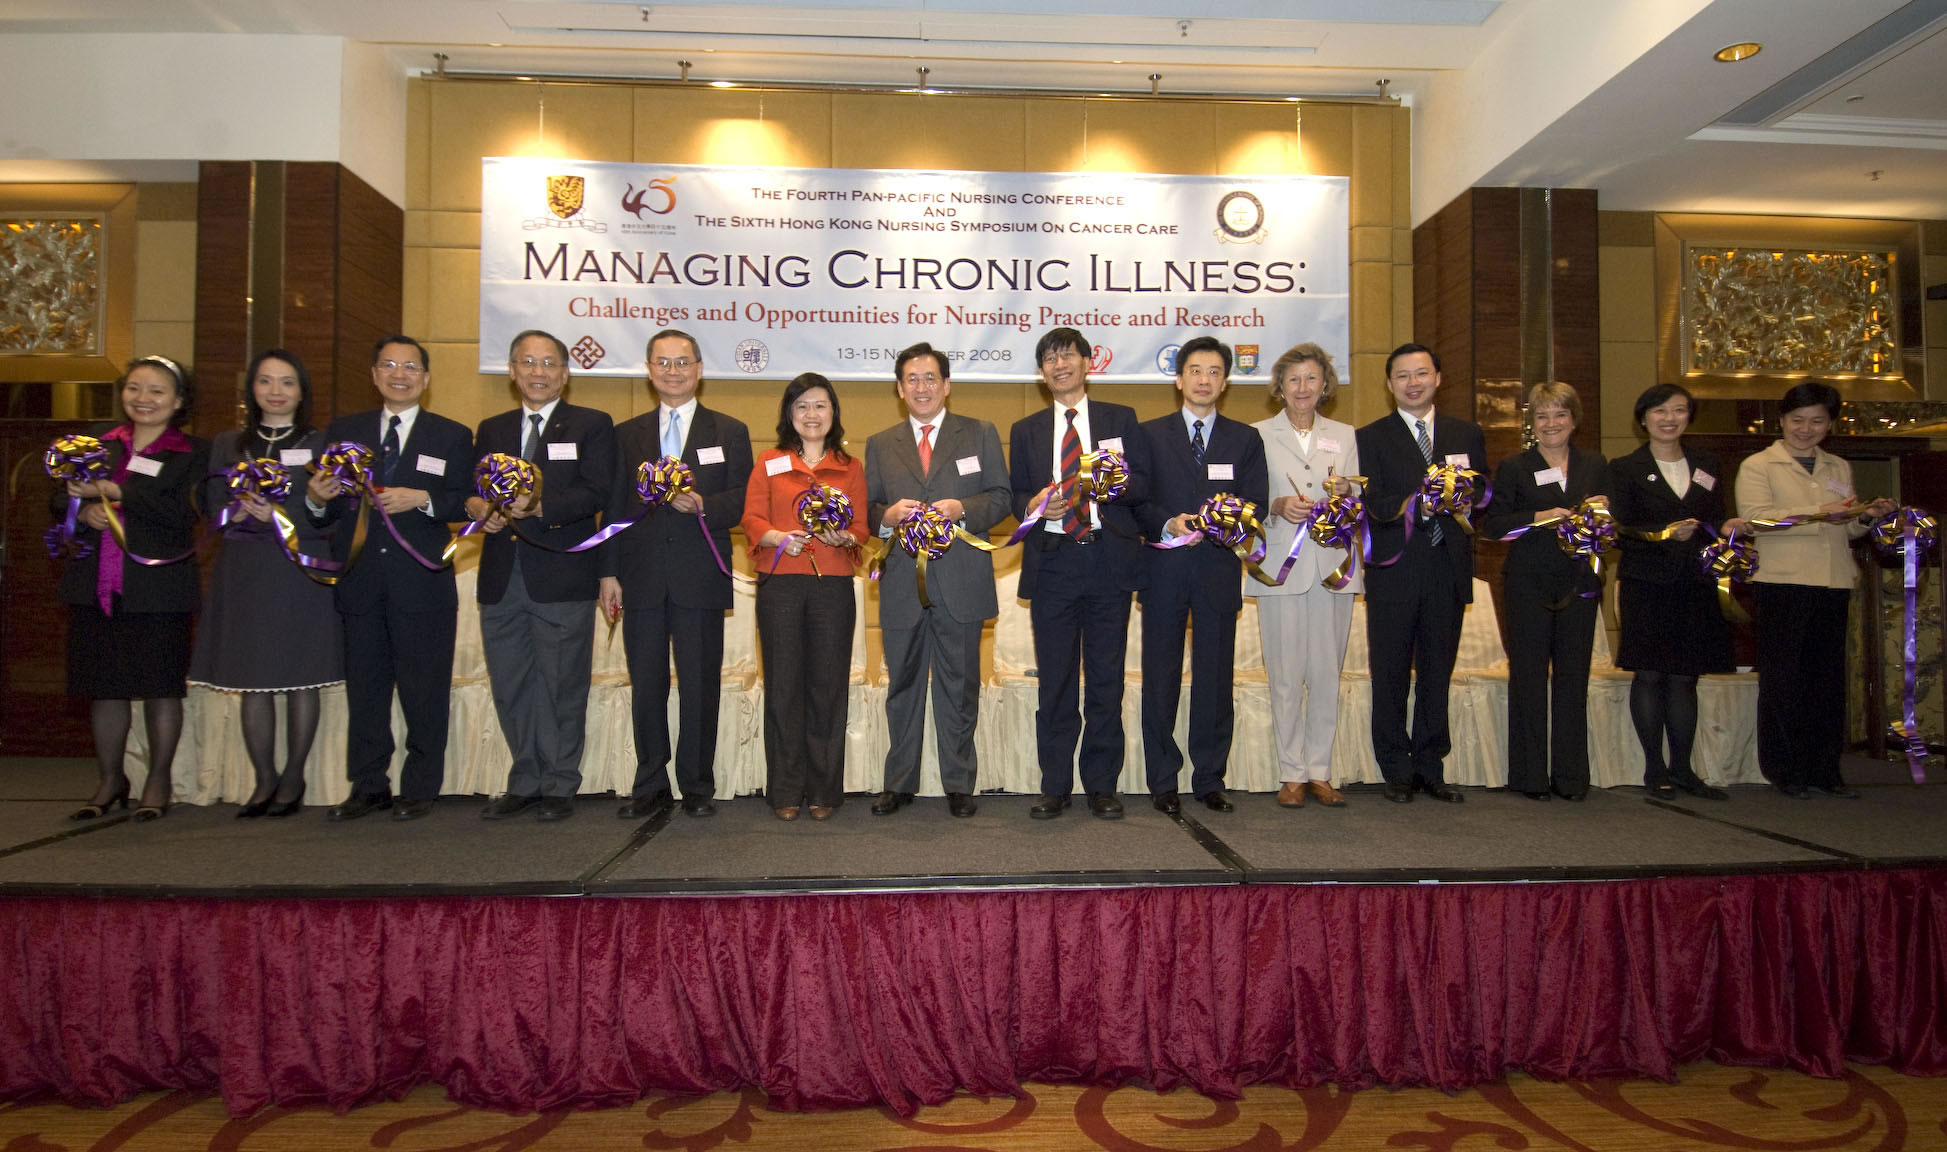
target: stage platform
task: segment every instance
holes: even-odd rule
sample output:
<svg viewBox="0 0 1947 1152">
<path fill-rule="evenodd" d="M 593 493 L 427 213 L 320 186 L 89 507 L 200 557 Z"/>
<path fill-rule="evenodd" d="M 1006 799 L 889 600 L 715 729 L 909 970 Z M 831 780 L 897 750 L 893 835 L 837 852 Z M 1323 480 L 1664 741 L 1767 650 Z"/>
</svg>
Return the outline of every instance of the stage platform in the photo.
<svg viewBox="0 0 1947 1152">
<path fill-rule="evenodd" d="M 485 797 L 445 796 L 425 819 L 402 824 L 383 812 L 344 825 L 327 822 L 320 807 L 284 821 L 237 821 L 235 805 L 177 806 L 163 820 L 137 825 L 122 813 L 83 825 L 66 820 L 93 787 L 93 764 L 79 760 L 0 760 L 0 896 L 291 898 L 316 897 L 544 896 L 548 897 L 1257 884 L 1370 884 L 1612 880 L 1662 877 L 1947 866 L 1947 785 L 1913 786 L 1903 767 L 1852 757 L 1846 767 L 1862 798 L 1792 800 L 1762 786 L 1733 786 L 1730 801 L 1647 801 L 1641 788 L 1594 789 L 1585 803 L 1537 802 L 1502 789 L 1467 788 L 1465 804 L 1387 803 L 1374 786 L 1349 786 L 1345 808 L 1282 810 L 1269 794 L 1232 793 L 1237 811 L 1217 814 L 1190 802 L 1176 819 L 1155 811 L 1144 795 L 1125 796 L 1126 819 L 1105 822 L 1076 806 L 1050 822 L 1029 819 L 1030 796 L 986 794 L 973 820 L 952 819 L 942 798 L 923 798 L 891 817 L 873 817 L 867 796 L 852 796 L 829 822 L 779 822 L 760 796 L 719 801 L 714 819 L 667 812 L 644 820 L 619 821 L 614 797 L 582 796 L 573 819 L 545 825 L 526 815 L 505 821 L 480 820 Z"/>
</svg>

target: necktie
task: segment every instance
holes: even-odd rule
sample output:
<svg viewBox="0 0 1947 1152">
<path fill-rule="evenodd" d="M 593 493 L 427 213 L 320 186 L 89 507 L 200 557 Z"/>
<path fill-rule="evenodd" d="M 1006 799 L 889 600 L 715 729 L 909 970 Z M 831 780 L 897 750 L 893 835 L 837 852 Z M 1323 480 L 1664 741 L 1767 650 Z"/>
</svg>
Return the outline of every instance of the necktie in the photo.
<svg viewBox="0 0 1947 1152">
<path fill-rule="evenodd" d="M 683 446 L 680 410 L 669 409 L 665 420 L 662 441 L 662 455 L 666 458 L 681 458 Z"/>
<path fill-rule="evenodd" d="M 542 420 L 540 413 L 531 413 L 528 418 L 529 422 L 529 429 L 522 448 L 521 457 L 524 461 L 531 462 L 535 461 L 539 454 Z"/>
<path fill-rule="evenodd" d="M 399 432 L 401 417 L 395 414 L 390 417 L 387 432 L 382 443 L 381 472 L 384 483 L 389 486 L 392 482 L 401 454 L 401 442 Z"/>
<path fill-rule="evenodd" d="M 1192 452 L 1197 463 L 1202 464 L 1205 457 L 1207 446 L 1203 433 L 1204 423 L 1201 419 L 1193 422 Z"/>
<path fill-rule="evenodd" d="M 918 450 L 922 473 L 930 477 L 932 461 L 932 447 L 930 441 L 930 436 L 933 429 L 933 425 L 927 424 L 921 426 Z"/>
<path fill-rule="evenodd" d="M 1069 507 L 1062 517 L 1061 528 L 1068 535 L 1080 535 L 1083 526 L 1073 507 L 1077 492 L 1077 483 L 1081 453 L 1081 442 L 1076 426 L 1077 410 L 1069 409 L 1066 413 L 1066 426 L 1061 445 L 1060 499 Z"/>
<path fill-rule="evenodd" d="M 1431 466 L 1434 462 L 1433 451 L 1425 420 L 1416 418 L 1415 423 L 1419 448 L 1427 465 Z M 1435 517 L 1430 522 L 1430 537 L 1433 544 L 1438 545 L 1442 543 L 1444 536 L 1443 529 Z"/>
</svg>

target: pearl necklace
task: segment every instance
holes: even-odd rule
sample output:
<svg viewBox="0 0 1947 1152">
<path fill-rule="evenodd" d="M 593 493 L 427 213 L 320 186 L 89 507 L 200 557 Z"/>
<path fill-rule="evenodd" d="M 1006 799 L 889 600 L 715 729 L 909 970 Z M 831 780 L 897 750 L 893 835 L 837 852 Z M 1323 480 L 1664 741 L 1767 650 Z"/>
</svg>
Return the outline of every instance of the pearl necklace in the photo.
<svg viewBox="0 0 1947 1152">
<path fill-rule="evenodd" d="M 270 430 L 259 424 L 255 434 L 268 446 L 274 445 L 290 436 L 295 428 L 294 424 L 282 428 L 273 435 Z"/>
</svg>

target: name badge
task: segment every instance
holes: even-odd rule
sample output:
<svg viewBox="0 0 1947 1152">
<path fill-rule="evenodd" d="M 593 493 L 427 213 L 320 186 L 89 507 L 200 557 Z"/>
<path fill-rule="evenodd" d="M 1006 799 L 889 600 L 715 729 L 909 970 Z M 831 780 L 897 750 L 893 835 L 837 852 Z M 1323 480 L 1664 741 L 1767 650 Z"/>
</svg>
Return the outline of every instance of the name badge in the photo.
<svg viewBox="0 0 1947 1152">
<path fill-rule="evenodd" d="M 1852 493 L 1851 487 L 1842 481 L 1834 480 L 1827 483 L 1827 490 L 1842 498 L 1850 497 Z"/>
<path fill-rule="evenodd" d="M 1555 467 L 1549 467 L 1534 473 L 1534 481 L 1537 485 L 1556 484 L 1565 486 L 1565 479 L 1561 470 Z"/>
<path fill-rule="evenodd" d="M 1450 454 L 1445 457 L 1446 466 L 1462 469 L 1467 469 L 1471 468 L 1470 456 L 1464 452 L 1457 454 Z"/>
<path fill-rule="evenodd" d="M 1700 470 L 1694 470 L 1691 478 L 1693 482 L 1707 491 L 1714 490 L 1716 478 L 1707 472 Z"/>
<path fill-rule="evenodd" d="M 699 464 L 722 464 L 725 459 L 723 446 L 700 447 L 697 452 L 697 459 Z"/>
<path fill-rule="evenodd" d="M 424 454 L 418 455 L 417 470 L 434 475 L 444 475 L 446 468 L 446 463 L 444 459 Z"/>
<path fill-rule="evenodd" d="M 792 462 L 790 456 L 779 456 L 765 460 L 765 475 L 770 476 L 775 476 L 787 473 L 792 470 Z"/>
<path fill-rule="evenodd" d="M 310 464 L 313 458 L 312 449 L 284 449 L 280 451 L 280 463 L 285 466 L 304 466 Z"/>
<path fill-rule="evenodd" d="M 977 474 L 982 470 L 978 456 L 970 456 L 957 459 L 956 464 L 958 475 L 965 476 Z"/>
<path fill-rule="evenodd" d="M 1341 443 L 1334 438 L 1320 437 L 1317 444 L 1318 449 L 1323 452 L 1338 453 L 1342 451 Z"/>
<path fill-rule="evenodd" d="M 162 470 L 162 462 L 158 459 L 141 456 L 134 456 L 129 459 L 128 464 L 129 471 L 152 477 L 160 476 Z"/>
<path fill-rule="evenodd" d="M 1106 437 L 1097 442 L 1098 450 L 1119 453 L 1124 453 L 1123 439 L 1119 437 Z"/>
<path fill-rule="evenodd" d="M 1209 463 L 1207 467 L 1207 479 L 1214 481 L 1229 481 L 1234 480 L 1234 468 L 1232 464 L 1226 463 Z"/>
<path fill-rule="evenodd" d="M 566 443 L 547 443 L 547 458 L 551 460 L 578 460 L 578 445 L 572 442 Z"/>
</svg>

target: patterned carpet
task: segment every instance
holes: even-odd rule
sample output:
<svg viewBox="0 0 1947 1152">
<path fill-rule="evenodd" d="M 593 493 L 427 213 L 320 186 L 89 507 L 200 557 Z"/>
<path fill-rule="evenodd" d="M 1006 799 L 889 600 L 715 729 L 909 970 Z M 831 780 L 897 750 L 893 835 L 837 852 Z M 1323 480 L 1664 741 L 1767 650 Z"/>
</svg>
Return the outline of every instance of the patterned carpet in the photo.
<svg viewBox="0 0 1947 1152">
<path fill-rule="evenodd" d="M 958 1099 L 905 1120 L 876 1109 L 802 1115 L 769 1111 L 759 1092 L 645 1100 L 633 1108 L 514 1116 L 454 1106 L 437 1087 L 422 1088 L 403 1101 L 366 1107 L 343 1116 L 312 1109 L 272 1110 L 231 1119 L 216 1098 L 179 1093 L 146 1095 L 111 1110 L 78 1110 L 54 1103 L 0 1105 L 0 1152 L 253 1152 L 387 1150 L 394 1152 L 606 1152 L 610 1150 L 904 1150 L 908 1152 L 1039 1152 L 1097 1148 L 1120 1152 L 1300 1152 L 1308 1149 L 1455 1152 L 1496 1149 L 1647 1150 L 1757 1149 L 1772 1152 L 1947 1150 L 1947 1081 L 1903 1077 L 1872 1067 L 1854 1067 L 1840 1080 L 1703 1064 L 1687 1067 L 1677 1085 L 1643 1081 L 1548 1083 L 1525 1077 L 1453 1096 L 1430 1090 L 1249 1089 L 1241 1101 L 1218 1101 L 1192 1094 L 1034 1084 L 1017 1099 Z"/>
</svg>

